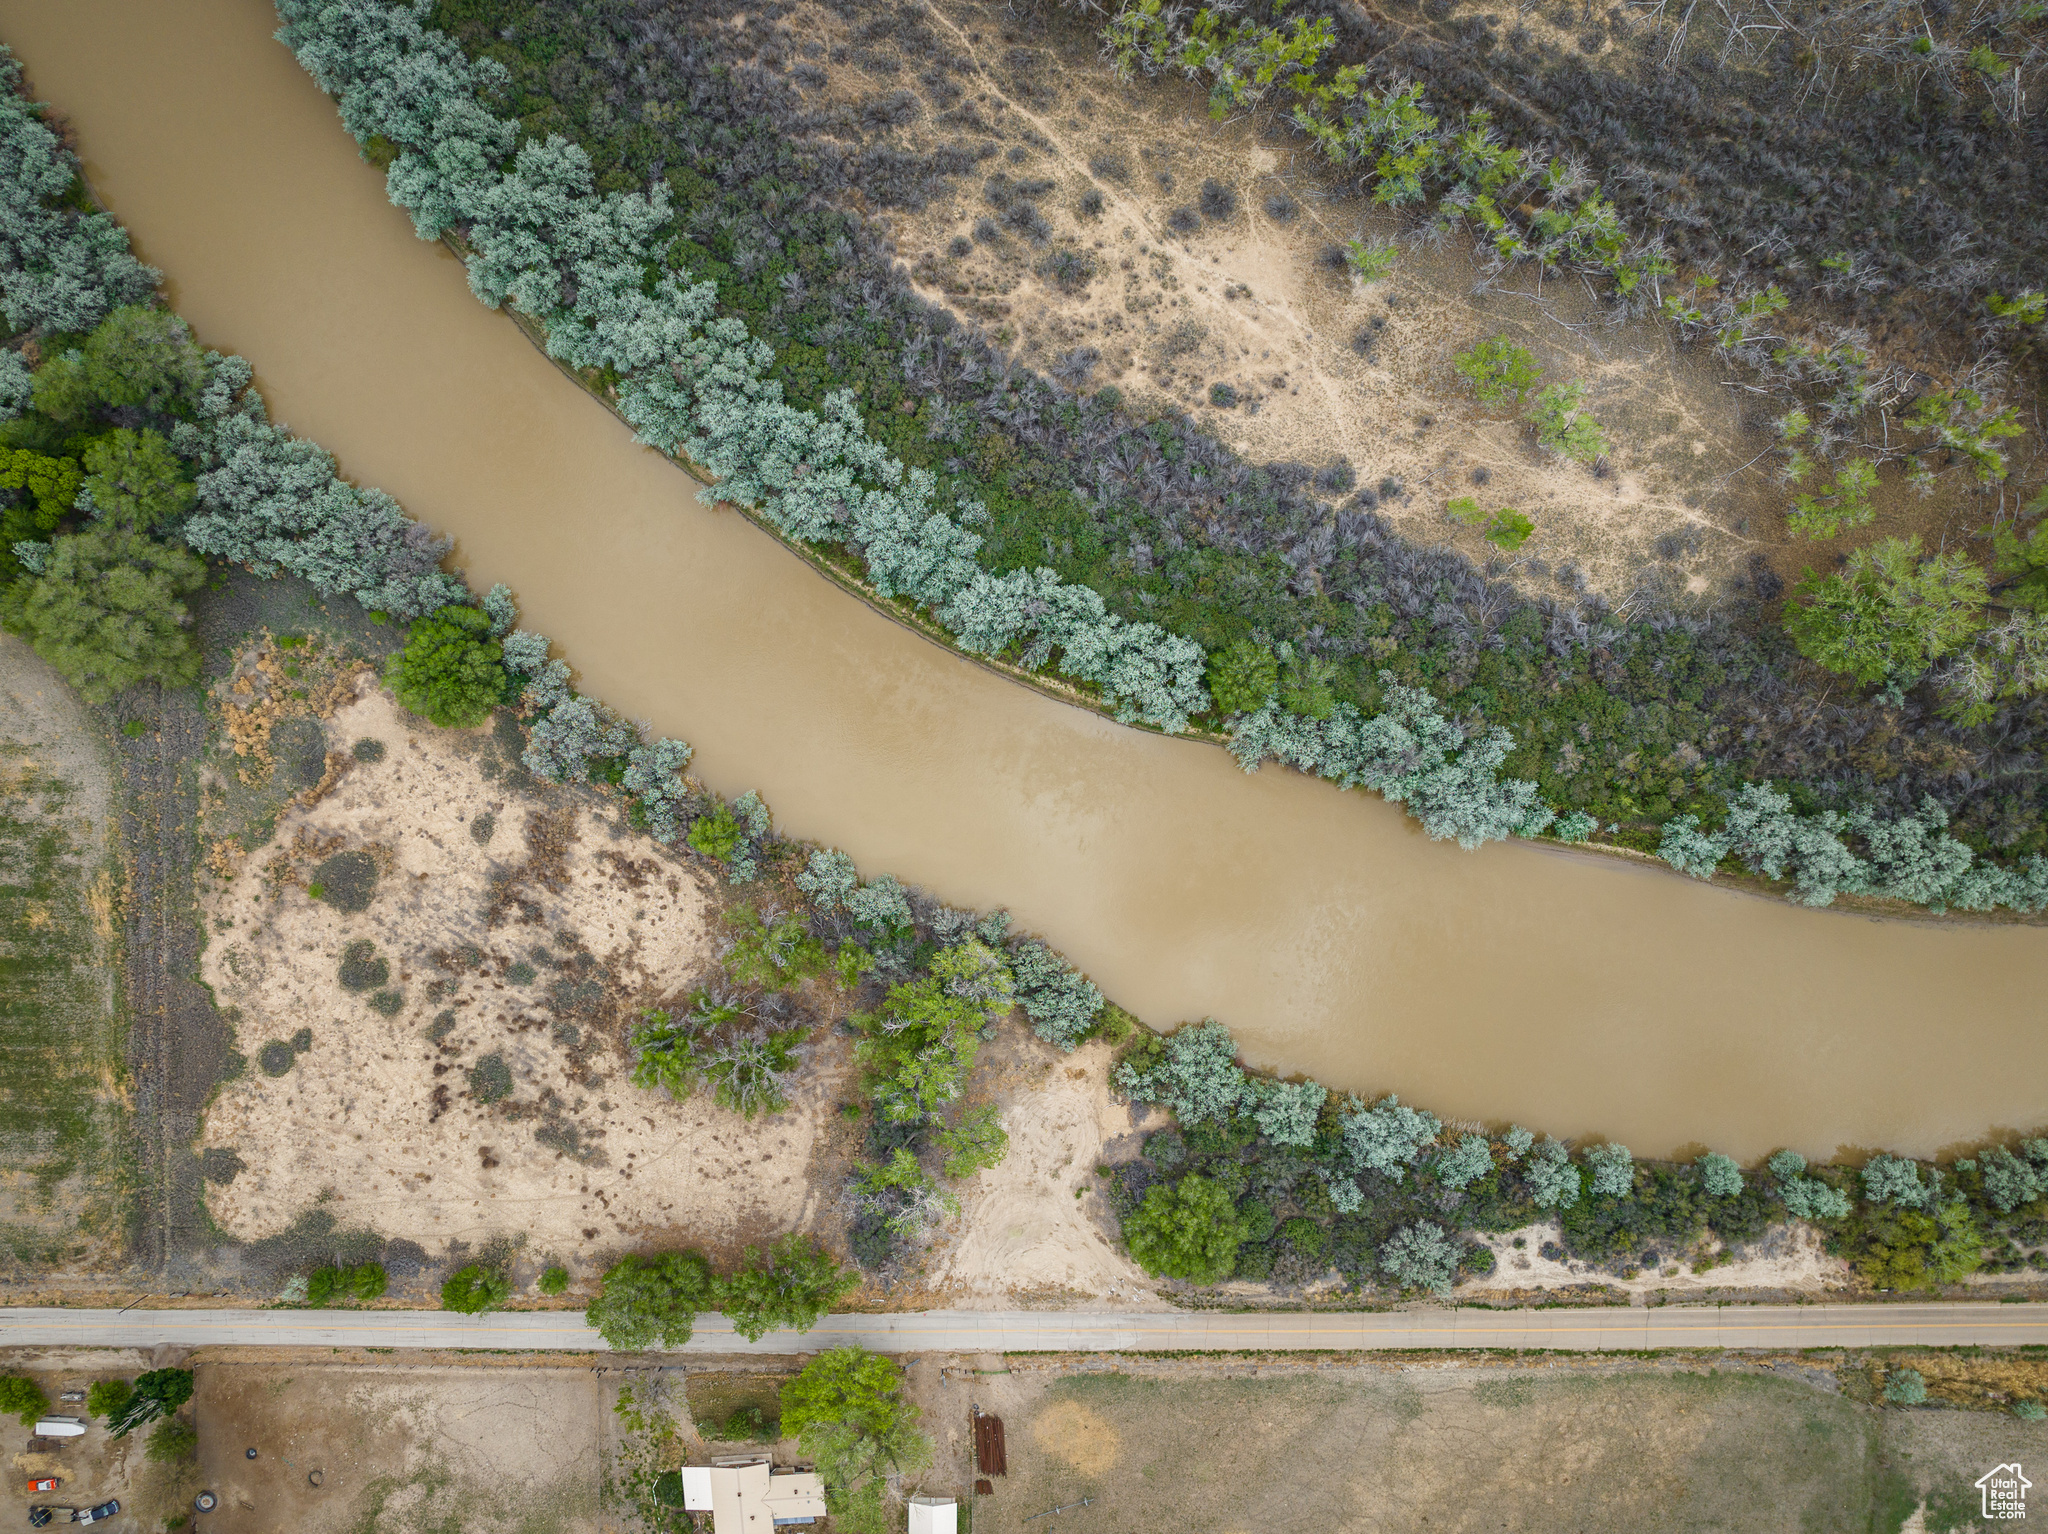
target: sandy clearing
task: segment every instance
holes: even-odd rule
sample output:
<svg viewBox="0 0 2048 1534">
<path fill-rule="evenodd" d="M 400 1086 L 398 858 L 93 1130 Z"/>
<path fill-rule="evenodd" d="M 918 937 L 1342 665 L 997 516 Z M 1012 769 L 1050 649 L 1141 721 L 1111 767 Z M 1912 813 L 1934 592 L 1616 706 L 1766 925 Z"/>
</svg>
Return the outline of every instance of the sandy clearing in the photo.
<svg viewBox="0 0 2048 1534">
<path fill-rule="evenodd" d="M 436 1249 L 523 1233 L 535 1249 L 573 1262 L 670 1230 L 701 1241 L 802 1223 L 814 1201 L 805 1176 L 828 1084 L 807 1080 L 790 1112 L 753 1124 L 701 1097 L 680 1103 L 630 1084 L 622 1038 L 640 1009 L 685 986 L 711 956 L 709 887 L 683 860 L 563 795 L 521 796 L 501 781 L 487 732 L 438 731 L 403 713 L 365 678 L 365 692 L 332 719 L 332 739 L 383 741 L 382 762 L 350 762 L 326 797 L 283 814 L 273 844 L 250 857 L 207 911 L 215 929 L 203 975 L 233 1017 L 251 1068 L 224 1088 L 208 1117 L 200 1148 L 233 1150 L 243 1165 L 230 1182 L 208 1189 L 212 1218 L 239 1239 L 274 1235 L 318 1203 L 343 1226 L 365 1226 Z M 383 867 L 375 900 L 353 916 L 307 896 L 311 868 L 334 850 L 368 849 Z M 345 948 L 371 941 L 403 1003 L 388 1018 L 336 978 Z M 313 1043 L 276 1079 L 253 1060 L 266 1040 L 285 1040 L 310 1027 Z M 491 1054 L 505 1061 L 512 1089 L 501 1101 L 479 1101 L 468 1073 Z M 480 813 L 496 817 L 487 843 L 470 834 Z"/>
<path fill-rule="evenodd" d="M 947 1303 L 970 1308 L 1000 1308 L 1019 1303 L 1083 1304 L 1088 1308 L 1165 1308 L 1152 1282 L 1108 1234 L 1106 1204 L 1093 1173 L 1111 1139 L 1130 1130 L 1129 1111 L 1111 1097 L 1107 1078 L 1114 1051 L 1097 1041 L 1063 1057 L 1018 1028 L 1015 1050 L 994 1065 L 986 1084 L 999 1096 L 1011 1147 L 1005 1162 L 978 1175 L 962 1192 L 962 1214 L 934 1270 L 934 1282 L 947 1290 Z"/>
</svg>

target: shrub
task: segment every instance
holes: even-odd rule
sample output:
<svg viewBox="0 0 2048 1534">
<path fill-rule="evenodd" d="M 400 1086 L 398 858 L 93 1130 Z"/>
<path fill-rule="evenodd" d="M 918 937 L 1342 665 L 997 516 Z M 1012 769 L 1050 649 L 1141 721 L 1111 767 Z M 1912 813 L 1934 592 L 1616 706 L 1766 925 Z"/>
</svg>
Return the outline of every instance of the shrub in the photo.
<svg viewBox="0 0 2048 1534">
<path fill-rule="evenodd" d="M 388 1274 L 382 1263 L 372 1261 L 357 1265 L 348 1275 L 348 1290 L 358 1303 L 369 1303 L 384 1296 L 388 1290 Z"/>
<path fill-rule="evenodd" d="M 1431 1165 L 1431 1170 L 1438 1181 L 1448 1188 L 1462 1190 L 1475 1181 L 1491 1174 L 1495 1170 L 1490 1142 L 1484 1134 L 1469 1133 L 1462 1137 L 1455 1146 L 1440 1153 Z"/>
<path fill-rule="evenodd" d="M 1618 1198 L 1628 1196 L 1633 1190 L 1634 1167 L 1631 1155 L 1625 1146 L 1604 1142 L 1588 1148 L 1585 1153 L 1586 1164 L 1591 1172 L 1591 1191 L 1597 1195 Z"/>
<path fill-rule="evenodd" d="M 1519 405 L 1534 388 L 1543 373 L 1532 353 L 1499 335 L 1456 355 L 1453 360 L 1454 370 L 1468 380 L 1483 403 L 1497 407 Z"/>
<path fill-rule="evenodd" d="M 1745 1186 L 1739 1165 L 1732 1159 L 1720 1153 L 1709 1151 L 1700 1156 L 1696 1162 L 1703 1190 L 1714 1198 L 1730 1198 L 1739 1195 Z"/>
<path fill-rule="evenodd" d="M 49 1399 L 41 1387 L 31 1378 L 17 1375 L 0 1378 L 0 1414 L 13 1415 L 25 1425 L 31 1425 L 49 1410 Z"/>
<path fill-rule="evenodd" d="M 198 1434 L 196 1426 L 188 1422 L 173 1419 L 161 1422 L 150 1435 L 145 1451 L 145 1458 L 152 1463 L 173 1463 L 197 1456 Z"/>
<path fill-rule="evenodd" d="M 469 1087 L 471 1098 L 482 1105 L 496 1102 L 510 1095 L 513 1087 L 513 1079 L 508 1066 L 501 1054 L 494 1052 L 480 1058 L 469 1073 Z"/>
<path fill-rule="evenodd" d="M 389 978 L 389 963 L 377 954 L 374 943 L 367 939 L 358 939 L 350 943 L 344 950 L 338 972 L 338 978 L 343 987 L 353 993 L 381 988 Z"/>
<path fill-rule="evenodd" d="M 1834 537 L 1843 530 L 1866 525 L 1876 515 L 1868 500 L 1869 493 L 1877 484 L 1877 471 L 1867 459 L 1853 458 L 1843 465 L 1830 488 L 1818 494 L 1801 493 L 1795 497 L 1794 509 L 1787 517 L 1788 527 L 1795 535 L 1816 538 Z"/>
<path fill-rule="evenodd" d="M 698 1252 L 688 1251 L 625 1257 L 604 1274 L 599 1297 L 588 1306 L 586 1319 L 613 1349 L 625 1351 L 680 1347 L 690 1339 L 696 1313 L 716 1304 L 719 1289 L 708 1262 Z"/>
<path fill-rule="evenodd" d="M 1879 1154 L 1871 1158 L 1861 1170 L 1863 1196 L 1872 1203 L 1891 1204 L 1913 1208 L 1925 1208 L 1931 1200 L 1931 1190 L 1922 1183 L 1918 1166 L 1914 1162 L 1887 1154 Z"/>
<path fill-rule="evenodd" d="M 97 1380 L 88 1387 L 86 1405 L 88 1415 L 99 1418 L 109 1418 L 118 1414 L 133 1393 L 133 1388 L 129 1381 L 122 1379 Z M 0 1403 L 0 1413 L 5 1411 L 4 1403 Z"/>
<path fill-rule="evenodd" d="M 1354 1166 L 1361 1171 L 1375 1172 L 1397 1182 L 1402 1179 L 1406 1166 L 1414 1162 L 1424 1149 L 1435 1140 L 1442 1126 L 1434 1114 L 1400 1105 L 1397 1095 L 1391 1095 L 1370 1107 L 1360 1106 L 1345 1115 L 1340 1122 L 1345 1145 Z"/>
<path fill-rule="evenodd" d="M 309 890 L 318 885 L 320 898 L 344 913 L 357 913 L 367 909 L 374 895 L 378 876 L 377 861 L 368 851 L 350 850 L 333 854 L 316 867 Z"/>
<path fill-rule="evenodd" d="M 491 635 L 491 620 L 485 612 L 472 607 L 450 605 L 412 623 L 404 649 L 389 661 L 386 675 L 395 697 L 407 710 L 443 728 L 470 728 L 482 723 L 507 694 L 507 676 L 502 664 L 503 647 Z"/>
<path fill-rule="evenodd" d="M 1883 1393 L 1884 1399 L 1889 1405 L 1912 1406 L 1923 1404 L 1928 1398 L 1924 1377 L 1917 1371 L 1910 1368 L 1900 1368 L 1891 1371 L 1887 1378 Z"/>
<path fill-rule="evenodd" d="M 1528 1152 L 1522 1173 L 1536 1207 L 1544 1209 L 1568 1209 L 1577 1203 L 1584 1185 L 1580 1170 L 1570 1162 L 1566 1146 L 1552 1138 L 1546 1137 Z"/>
<path fill-rule="evenodd" d="M 1273 1080 L 1259 1080 L 1254 1091 L 1252 1113 L 1260 1132 L 1275 1145 L 1305 1147 L 1314 1143 L 1318 1116 L 1327 1098 L 1327 1089 L 1314 1082 L 1290 1083 Z"/>
<path fill-rule="evenodd" d="M 1009 959 L 1017 995 L 1038 1036 L 1064 1050 L 1074 1049 L 1091 1030 L 1105 1003 L 1099 990 L 1055 952 L 1038 941 L 1024 941 L 1011 949 Z"/>
<path fill-rule="evenodd" d="M 371 997 L 370 1005 L 376 1012 L 385 1017 L 394 1017 L 403 1009 L 403 993 L 388 989 L 379 991 Z"/>
<path fill-rule="evenodd" d="M 1227 1028 L 1212 1020 L 1182 1027 L 1164 1039 L 1161 1064 L 1140 1073 L 1129 1060 L 1119 1066 L 1116 1078 L 1118 1086 L 1134 1101 L 1161 1103 L 1171 1109 L 1184 1127 L 1231 1115 L 1246 1099 L 1249 1089 L 1244 1074 L 1236 1063 L 1234 1041 Z"/>
<path fill-rule="evenodd" d="M 1325 1228 L 1312 1219 L 1295 1215 L 1280 1223 L 1279 1235 L 1301 1257 L 1312 1260 L 1322 1256 L 1328 1246 L 1329 1234 Z"/>
<path fill-rule="evenodd" d="M 386 755 L 387 749 L 383 741 L 370 737 L 363 737 L 354 742 L 352 753 L 355 760 L 369 765 L 382 761 Z"/>
<path fill-rule="evenodd" d="M 129 1398 L 120 1410 L 108 1420 L 109 1435 L 117 1439 L 125 1436 L 136 1428 L 170 1415 L 192 1398 L 195 1374 L 189 1369 L 166 1368 L 145 1372 L 135 1379 Z"/>
<path fill-rule="evenodd" d="M 1209 401 L 1212 406 L 1224 409 L 1233 408 L 1239 401 L 1238 391 L 1228 382 L 1217 382 L 1211 386 L 1209 393 Z"/>
<path fill-rule="evenodd" d="M 1363 281 L 1369 283 L 1379 281 L 1390 275 L 1397 262 L 1398 248 L 1393 240 L 1383 237 L 1375 237 L 1368 239 L 1353 239 L 1344 245 L 1344 258 L 1351 271 Z"/>
<path fill-rule="evenodd" d="M 1378 1250 L 1379 1269 L 1405 1288 L 1426 1289 L 1439 1294 L 1448 1294 L 1455 1281 L 1460 1253 L 1458 1246 L 1439 1225 L 1428 1221 L 1417 1221 L 1398 1230 Z"/>
<path fill-rule="evenodd" d="M 444 1282 L 441 1289 L 441 1304 L 444 1309 L 465 1314 L 478 1314 L 501 1307 L 510 1295 L 510 1281 L 498 1267 L 474 1263 L 455 1270 Z"/>
<path fill-rule="evenodd" d="M 288 1042 L 272 1039 L 264 1044 L 258 1054 L 258 1064 L 265 1074 L 274 1078 L 284 1076 L 292 1067 L 296 1058 L 296 1053 Z"/>
<path fill-rule="evenodd" d="M 1549 385 L 1538 393 L 1528 412 L 1528 419 L 1536 426 L 1538 439 L 1545 448 L 1581 463 L 1591 464 L 1608 452 L 1611 446 L 1599 424 L 1583 410 L 1585 387 L 1575 379 L 1569 383 Z"/>
<path fill-rule="evenodd" d="M 1214 1284 L 1229 1277 L 1246 1231 L 1225 1187 L 1204 1177 L 1190 1174 L 1175 1184 L 1156 1184 L 1148 1190 L 1141 1206 L 1123 1221 L 1125 1240 L 1133 1258 L 1150 1274 L 1201 1284 Z"/>
<path fill-rule="evenodd" d="M 772 1244 L 765 1262 L 759 1249 L 746 1247 L 741 1269 L 717 1285 L 718 1304 L 738 1333 L 754 1343 L 769 1331 L 781 1327 L 807 1332 L 830 1308 L 835 1301 L 859 1284 L 858 1275 L 841 1269 L 817 1240 L 792 1232 Z"/>
<path fill-rule="evenodd" d="M 2012 1415 L 2020 1420 L 2036 1422 L 2048 1419 L 2048 1406 L 2037 1400 L 2027 1399 L 2014 1402 L 2011 1408 Z"/>
<path fill-rule="evenodd" d="M 552 1297 L 559 1296 L 565 1292 L 569 1283 L 569 1274 L 563 1266 L 551 1265 L 540 1276 L 538 1283 L 539 1293 Z"/>
</svg>

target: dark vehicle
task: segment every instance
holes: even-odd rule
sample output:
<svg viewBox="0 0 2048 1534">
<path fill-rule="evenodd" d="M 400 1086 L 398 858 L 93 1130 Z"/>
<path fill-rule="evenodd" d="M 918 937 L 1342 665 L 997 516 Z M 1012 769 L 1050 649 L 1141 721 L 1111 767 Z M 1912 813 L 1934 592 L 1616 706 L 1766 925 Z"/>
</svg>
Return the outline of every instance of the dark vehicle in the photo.
<svg viewBox="0 0 2048 1534">
<path fill-rule="evenodd" d="M 29 1510 L 29 1523 L 32 1528 L 41 1528 L 51 1523 L 53 1515 L 53 1510 L 46 1506 L 31 1506 Z"/>
<path fill-rule="evenodd" d="M 93 1523 L 112 1518 L 121 1511 L 121 1505 L 118 1500 L 111 1500 L 85 1510 L 74 1510 L 71 1522 L 78 1523 Z"/>
</svg>

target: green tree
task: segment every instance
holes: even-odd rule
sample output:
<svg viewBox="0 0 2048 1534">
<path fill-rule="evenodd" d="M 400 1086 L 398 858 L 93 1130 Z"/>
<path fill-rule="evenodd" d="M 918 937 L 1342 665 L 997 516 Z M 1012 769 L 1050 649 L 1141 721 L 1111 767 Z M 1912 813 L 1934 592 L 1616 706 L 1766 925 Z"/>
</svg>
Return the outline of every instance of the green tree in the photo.
<svg viewBox="0 0 2048 1534">
<path fill-rule="evenodd" d="M 1453 369 L 1469 381 L 1482 402 L 1495 406 L 1519 405 L 1533 389 L 1542 376 L 1542 369 L 1529 350 L 1509 342 L 1505 336 L 1497 336 L 1456 355 L 1453 360 Z"/>
<path fill-rule="evenodd" d="M 32 408 L 57 421 L 81 421 L 102 410 L 126 409 L 165 414 L 188 414 L 209 381 L 204 351 L 194 343 L 184 322 L 168 310 L 133 304 L 113 310 L 78 348 L 52 357 L 36 370 L 32 383 Z"/>
<path fill-rule="evenodd" d="M 173 1419 L 161 1422 L 151 1434 L 145 1450 L 145 1457 L 152 1463 L 173 1463 L 193 1457 L 197 1452 L 198 1436 L 196 1426 L 188 1422 Z"/>
<path fill-rule="evenodd" d="M 680 1347 L 690 1339 L 696 1313 L 715 1305 L 719 1286 L 706 1259 L 695 1251 L 626 1256 L 604 1274 L 600 1296 L 587 1307 L 586 1319 L 614 1350 L 635 1351 L 659 1346 Z"/>
<path fill-rule="evenodd" d="M 76 458 L 47 456 L 29 449 L 0 446 L 0 490 L 12 491 L 11 504 L 0 508 L 0 569 L 14 576 L 25 568 L 12 550 L 17 542 L 44 542 L 71 511 L 83 482 L 83 470 Z"/>
<path fill-rule="evenodd" d="M 54 540 L 42 576 L 17 583 L 0 596 L 0 622 L 23 637 L 90 701 L 106 702 L 122 689 L 146 679 L 180 687 L 198 679 L 200 657 L 190 631 L 190 615 L 181 598 L 203 582 L 205 565 L 185 550 L 162 545 L 131 529 L 100 523 Z"/>
<path fill-rule="evenodd" d="M 169 1368 L 145 1372 L 135 1380 L 132 1392 L 122 1408 L 108 1420 L 109 1435 L 120 1439 L 136 1428 L 170 1415 L 192 1398 L 194 1387 L 193 1370 Z"/>
<path fill-rule="evenodd" d="M 1141 1206 L 1124 1220 L 1124 1238 L 1133 1257 L 1151 1274 L 1213 1285 L 1229 1277 L 1246 1234 L 1245 1223 L 1224 1186 L 1199 1175 L 1188 1175 L 1173 1185 L 1158 1184 L 1149 1189 Z"/>
<path fill-rule="evenodd" d="M 1852 552 L 1843 570 L 1823 578 L 1810 570 L 1796 591 L 1801 600 L 1787 606 L 1784 628 L 1803 653 L 1822 666 L 1868 684 L 1886 679 L 1918 677 L 1936 660 L 1958 648 L 1977 631 L 1986 599 L 1985 571 L 1958 552 L 1923 557 L 1919 538 L 1890 538 Z"/>
<path fill-rule="evenodd" d="M 93 1417 L 108 1418 L 117 1415 L 126 1404 L 134 1391 L 130 1382 L 121 1379 L 97 1380 L 88 1387 L 86 1405 L 88 1414 Z"/>
<path fill-rule="evenodd" d="M 863 1483 L 892 1474 L 913 1473 L 931 1463 L 931 1440 L 919 1429 L 920 1410 L 902 1398 L 900 1372 L 893 1362 L 856 1346 L 824 1351 L 780 1390 L 782 1433 L 798 1438 L 829 1486 L 851 1492 Z"/>
<path fill-rule="evenodd" d="M 838 1298 L 859 1285 L 859 1274 L 841 1269 L 822 1245 L 813 1238 L 790 1232 L 773 1243 L 765 1260 L 758 1248 L 746 1247 L 741 1269 L 718 1284 L 717 1303 L 737 1331 L 752 1343 L 774 1328 L 808 1331 Z"/>
<path fill-rule="evenodd" d="M 196 503 L 196 487 L 166 438 L 153 431 L 121 428 L 95 440 L 83 453 L 84 484 L 98 517 L 125 524 L 139 531 L 151 531 L 184 518 Z"/>
<path fill-rule="evenodd" d="M 0 1377 L 0 1414 L 16 1416 L 24 1425 L 31 1425 L 50 1408 L 46 1392 L 33 1380 L 25 1376 Z"/>
<path fill-rule="evenodd" d="M 508 679 L 502 665 L 502 647 L 491 635 L 491 619 L 480 609 L 450 605 L 411 624 L 406 647 L 388 663 L 387 678 L 398 701 L 411 712 L 445 728 L 469 728 L 481 723 L 505 696 Z"/>
<path fill-rule="evenodd" d="M 565 1292 L 569 1283 L 569 1275 L 566 1269 L 559 1265 L 552 1265 L 543 1272 L 538 1282 L 539 1293 L 551 1297 L 558 1296 Z"/>
<path fill-rule="evenodd" d="M 935 1138 L 944 1156 L 943 1170 L 946 1177 L 958 1179 L 968 1177 L 999 1164 L 1007 1154 L 1009 1138 L 1001 1122 L 999 1109 L 992 1103 L 963 1112 L 957 1125 L 941 1128 Z"/>
<path fill-rule="evenodd" d="M 510 1294 L 510 1281 L 499 1268 L 475 1262 L 451 1273 L 442 1285 L 441 1298 L 443 1308 L 465 1314 L 478 1314 L 501 1307 Z"/>
<path fill-rule="evenodd" d="M 1207 684 L 1217 713 L 1225 715 L 1258 710 L 1279 692 L 1279 659 L 1273 648 L 1250 638 L 1240 638 L 1208 659 Z"/>
</svg>

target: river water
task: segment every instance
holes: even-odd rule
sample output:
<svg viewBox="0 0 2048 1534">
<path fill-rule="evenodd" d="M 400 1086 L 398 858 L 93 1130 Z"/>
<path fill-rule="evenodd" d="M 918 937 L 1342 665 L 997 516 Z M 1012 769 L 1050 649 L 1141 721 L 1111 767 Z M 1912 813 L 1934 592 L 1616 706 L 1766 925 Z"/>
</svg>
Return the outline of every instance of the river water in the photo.
<svg viewBox="0 0 2048 1534">
<path fill-rule="evenodd" d="M 1612 1136 L 1644 1155 L 1710 1145 L 1746 1159 L 1787 1143 L 1815 1156 L 1879 1145 L 1923 1155 L 1997 1127 L 2028 1128 L 2048 1117 L 2048 1030 L 2040 1025 L 2048 930 L 1893 922 L 1795 908 L 1581 855 L 1520 844 L 1468 853 L 1426 840 L 1396 808 L 1273 768 L 1247 779 L 1219 748 L 1129 731 L 962 662 L 848 597 L 734 513 L 701 507 L 691 484 L 547 363 L 506 319 L 479 306 L 444 248 L 417 241 L 315 87 L 278 43 L 267 0 L 0 0 L 0 36 L 25 62 L 33 88 L 71 118 L 89 175 L 206 343 L 248 356 L 276 417 L 335 451 L 346 474 L 394 493 L 413 515 L 458 536 L 457 558 L 476 582 L 506 581 L 519 595 L 526 623 L 557 638 L 592 694 L 698 747 L 696 771 L 724 793 L 759 787 L 788 832 L 827 841 L 960 905 L 1004 905 L 1084 966 L 1111 996 L 1156 1026 L 1213 1014 L 1233 1027 L 1249 1060 L 1359 1091 L 1394 1091 L 1449 1118 L 1520 1121 L 1564 1136 Z"/>
</svg>

